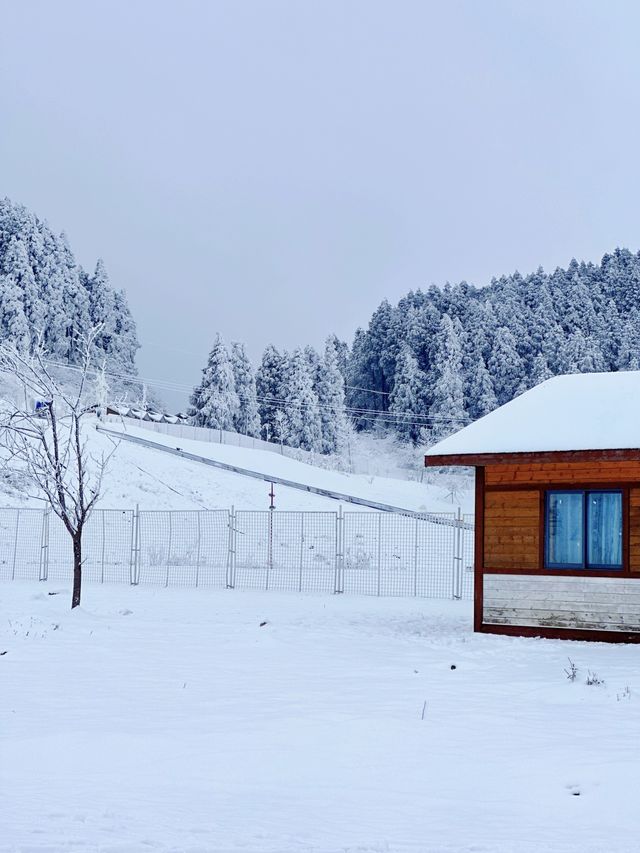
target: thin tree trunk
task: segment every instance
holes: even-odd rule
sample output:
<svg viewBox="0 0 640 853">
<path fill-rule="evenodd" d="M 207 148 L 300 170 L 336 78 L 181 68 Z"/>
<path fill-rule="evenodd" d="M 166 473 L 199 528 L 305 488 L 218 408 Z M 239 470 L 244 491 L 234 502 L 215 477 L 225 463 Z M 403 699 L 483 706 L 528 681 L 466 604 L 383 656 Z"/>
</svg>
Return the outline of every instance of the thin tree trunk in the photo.
<svg viewBox="0 0 640 853">
<path fill-rule="evenodd" d="M 82 563 L 81 534 L 80 530 L 73 538 L 73 549 L 74 571 L 73 580 L 72 609 L 80 605 L 81 596 Z"/>
</svg>

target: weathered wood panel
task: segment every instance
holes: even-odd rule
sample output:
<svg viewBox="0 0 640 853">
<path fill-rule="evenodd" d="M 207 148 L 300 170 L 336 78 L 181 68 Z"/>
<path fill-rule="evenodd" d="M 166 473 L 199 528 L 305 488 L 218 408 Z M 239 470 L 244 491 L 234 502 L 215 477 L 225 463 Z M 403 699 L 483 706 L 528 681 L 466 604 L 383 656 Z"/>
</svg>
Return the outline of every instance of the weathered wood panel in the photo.
<svg viewBox="0 0 640 853">
<path fill-rule="evenodd" d="M 595 577 L 591 576 L 512 575 L 488 574 L 483 577 L 483 624 L 523 627 L 558 628 L 634 632 L 640 632 L 640 579 Z"/>
<path fill-rule="evenodd" d="M 545 485 L 550 483 L 572 485 L 606 483 L 640 483 L 640 461 L 636 460 L 610 461 L 606 461 L 511 464 L 488 465 L 485 470 L 485 485 L 490 486 L 532 484 L 530 485 Z"/>
<path fill-rule="evenodd" d="M 540 505 L 539 491 L 500 491 L 485 492 L 484 520 L 484 561 L 486 566 L 492 568 L 513 568 L 534 569 L 539 567 Z"/>
</svg>

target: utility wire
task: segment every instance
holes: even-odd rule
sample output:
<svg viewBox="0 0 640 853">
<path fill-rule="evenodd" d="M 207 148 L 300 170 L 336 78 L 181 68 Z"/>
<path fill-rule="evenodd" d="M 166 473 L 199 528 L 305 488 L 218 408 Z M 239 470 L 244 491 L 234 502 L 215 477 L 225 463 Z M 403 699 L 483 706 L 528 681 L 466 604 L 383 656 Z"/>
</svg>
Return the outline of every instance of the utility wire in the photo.
<svg viewBox="0 0 640 853">
<path fill-rule="evenodd" d="M 455 418 L 429 415 L 414 411 L 394 412 L 389 410 L 371 409 L 349 406 L 339 407 L 318 403 L 318 408 L 322 411 L 337 413 L 341 410 L 357 419 L 375 420 L 380 423 L 402 424 L 407 425 L 427 425 L 431 423 L 444 423 L 465 424 L 469 422 L 469 417 Z M 146 385 L 163 390 L 188 393 L 193 390 L 192 386 L 165 380 L 160 380 L 112 371 L 104 371 L 105 376 L 138 385 Z M 286 400 L 274 397 L 256 396 L 257 402 L 283 409 L 290 409 L 294 404 Z M 82 368 L 75 366 L 53 361 L 46 361 L 52 366 L 75 371 L 82 372 Z M 96 375 L 102 371 L 92 367 L 88 372 Z M 246 401 L 247 397 L 240 397 L 241 401 Z M 365 417 L 371 415 L 378 416 L 374 418 Z M 414 418 L 418 420 L 411 421 L 407 418 Z"/>
</svg>

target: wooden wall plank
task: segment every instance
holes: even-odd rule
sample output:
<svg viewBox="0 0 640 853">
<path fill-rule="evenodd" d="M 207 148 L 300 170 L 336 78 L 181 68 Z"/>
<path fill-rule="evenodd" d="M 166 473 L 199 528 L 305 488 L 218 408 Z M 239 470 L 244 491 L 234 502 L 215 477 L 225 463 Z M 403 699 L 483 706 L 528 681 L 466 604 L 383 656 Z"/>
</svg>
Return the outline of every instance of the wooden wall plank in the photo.
<svg viewBox="0 0 640 853">
<path fill-rule="evenodd" d="M 640 572 L 640 488 L 631 488 L 629 491 L 629 528 L 630 532 L 629 541 L 629 570 L 632 572 Z"/>
<path fill-rule="evenodd" d="M 543 485 L 551 483 L 555 484 L 606 483 L 640 483 L 640 460 L 607 461 L 595 461 L 589 462 L 528 463 L 487 465 L 485 472 L 485 486 L 512 485 L 526 483 Z"/>
<path fill-rule="evenodd" d="M 530 491 L 506 492 L 495 491 L 485 492 L 484 509 L 484 555 L 485 565 L 497 568 L 513 568 L 534 569 L 539 568 L 540 504 L 539 491 Z"/>
</svg>

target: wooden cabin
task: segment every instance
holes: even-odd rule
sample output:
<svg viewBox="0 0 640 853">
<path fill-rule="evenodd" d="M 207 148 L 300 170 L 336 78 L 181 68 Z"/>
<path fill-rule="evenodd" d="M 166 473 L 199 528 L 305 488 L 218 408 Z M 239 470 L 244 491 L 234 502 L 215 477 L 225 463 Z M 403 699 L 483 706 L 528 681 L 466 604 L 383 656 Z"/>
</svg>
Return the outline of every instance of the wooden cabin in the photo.
<svg viewBox="0 0 640 853">
<path fill-rule="evenodd" d="M 474 623 L 475 631 L 527 636 L 631 642 L 640 642 L 640 371 L 559 376 L 548 380 L 430 448 L 425 455 L 426 466 L 473 466 L 475 470 L 475 592 Z"/>
</svg>

